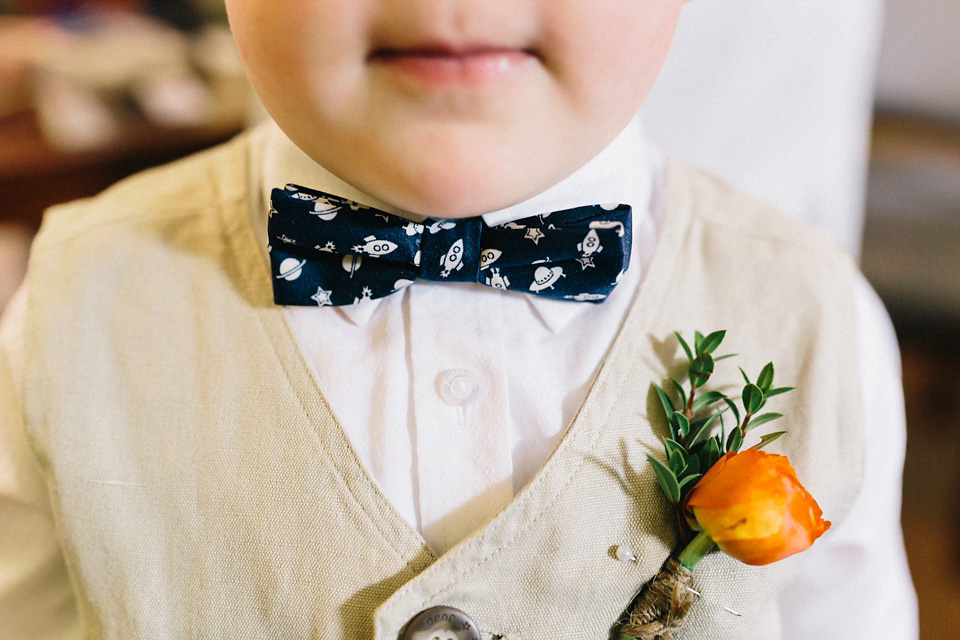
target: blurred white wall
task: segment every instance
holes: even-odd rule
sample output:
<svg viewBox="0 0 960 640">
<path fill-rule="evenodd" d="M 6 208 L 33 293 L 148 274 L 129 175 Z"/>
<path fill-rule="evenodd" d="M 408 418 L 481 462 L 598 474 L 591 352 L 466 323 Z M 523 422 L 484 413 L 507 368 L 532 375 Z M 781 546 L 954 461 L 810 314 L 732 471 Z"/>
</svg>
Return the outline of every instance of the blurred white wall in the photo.
<svg viewBox="0 0 960 640">
<path fill-rule="evenodd" d="M 676 39 L 662 74 L 643 109 L 648 134 L 665 148 L 707 168 L 785 210 L 807 219 L 856 255 L 859 251 L 864 205 L 864 189 L 876 59 L 882 22 L 882 0 L 695 0 L 685 5 Z"/>
<path fill-rule="evenodd" d="M 878 103 L 883 108 L 901 111 L 917 112 L 939 118 L 960 121 L 960 3 L 956 0 L 887 0 L 887 14 L 878 80 Z"/>
</svg>

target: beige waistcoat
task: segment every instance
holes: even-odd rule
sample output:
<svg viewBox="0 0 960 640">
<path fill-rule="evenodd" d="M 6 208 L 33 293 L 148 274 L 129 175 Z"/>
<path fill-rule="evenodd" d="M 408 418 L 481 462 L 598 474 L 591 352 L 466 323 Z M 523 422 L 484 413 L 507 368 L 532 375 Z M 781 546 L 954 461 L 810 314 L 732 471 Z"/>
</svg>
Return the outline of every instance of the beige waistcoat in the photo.
<svg viewBox="0 0 960 640">
<path fill-rule="evenodd" d="M 456 606 L 474 618 L 485 638 L 603 640 L 637 590 L 656 572 L 674 545 L 670 514 L 644 454 L 661 451 L 664 420 L 649 387 L 683 368 L 673 331 L 728 329 L 725 349 L 741 355 L 721 365 L 713 385 L 738 395 L 738 363 L 753 375 L 771 358 L 777 365 L 777 382 L 799 390 L 772 400 L 768 408 L 788 414 L 777 426 L 790 432 L 770 449 L 788 456 L 835 526 L 859 489 L 862 464 L 860 397 L 854 344 L 853 264 L 811 232 L 695 169 L 671 161 L 665 220 L 658 248 L 633 307 L 574 422 L 545 466 L 502 512 L 471 537 L 438 559 L 387 500 L 360 462 L 319 389 L 281 309 L 272 304 L 270 276 L 249 218 L 248 138 L 242 137 L 226 146 L 125 181 L 99 197 L 51 211 L 33 248 L 27 321 L 24 400 L 28 434 L 49 482 L 57 522 L 88 638 L 300 638 L 393 640 L 411 616 L 432 605 Z M 716 552 L 697 567 L 695 582 L 702 595 L 681 635 L 682 639 L 777 639 L 781 633 L 776 594 L 804 561 L 803 554 L 767 567 L 748 567 Z M 629 544 L 641 559 L 635 564 L 615 560 L 612 548 Z"/>
</svg>

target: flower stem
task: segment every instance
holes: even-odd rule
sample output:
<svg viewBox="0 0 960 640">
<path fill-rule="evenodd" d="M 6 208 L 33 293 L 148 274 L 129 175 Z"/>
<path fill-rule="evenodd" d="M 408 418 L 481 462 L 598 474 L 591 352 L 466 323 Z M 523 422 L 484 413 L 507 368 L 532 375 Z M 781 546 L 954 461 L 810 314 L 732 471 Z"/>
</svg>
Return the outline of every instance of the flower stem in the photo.
<svg viewBox="0 0 960 640">
<path fill-rule="evenodd" d="M 692 571 L 696 565 L 714 546 L 714 541 L 702 530 L 681 552 L 676 560 L 684 567 Z"/>
<path fill-rule="evenodd" d="M 694 400 L 697 387 L 692 381 L 691 383 L 691 389 L 688 398 L 688 402 L 683 413 L 688 420 L 692 420 L 694 414 L 693 409 Z"/>
</svg>

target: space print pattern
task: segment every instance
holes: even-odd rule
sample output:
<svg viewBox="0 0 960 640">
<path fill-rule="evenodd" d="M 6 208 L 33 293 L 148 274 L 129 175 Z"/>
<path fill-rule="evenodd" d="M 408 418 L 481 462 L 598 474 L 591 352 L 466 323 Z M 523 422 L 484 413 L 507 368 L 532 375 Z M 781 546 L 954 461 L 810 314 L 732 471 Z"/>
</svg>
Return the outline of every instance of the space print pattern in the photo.
<svg viewBox="0 0 960 640">
<path fill-rule="evenodd" d="M 629 264 L 631 241 L 631 208 L 626 205 L 592 205 L 535 216 L 492 227 L 479 218 L 432 220 L 417 223 L 340 197 L 294 185 L 272 191 L 268 230 L 275 303 L 282 305 L 339 306 L 387 296 L 419 280 L 477 282 L 493 287 L 576 301 L 602 302 L 612 291 Z"/>
</svg>

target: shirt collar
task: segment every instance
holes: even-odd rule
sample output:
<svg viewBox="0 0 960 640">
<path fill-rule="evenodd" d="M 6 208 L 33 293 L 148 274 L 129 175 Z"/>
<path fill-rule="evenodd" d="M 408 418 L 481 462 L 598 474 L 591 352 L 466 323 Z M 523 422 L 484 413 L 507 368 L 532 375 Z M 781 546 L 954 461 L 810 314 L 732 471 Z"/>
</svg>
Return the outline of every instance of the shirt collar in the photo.
<svg viewBox="0 0 960 640">
<path fill-rule="evenodd" d="M 591 204 L 628 204 L 634 208 L 634 234 L 650 226 L 639 223 L 638 217 L 649 217 L 653 187 L 652 147 L 646 142 L 639 115 L 600 153 L 570 176 L 541 193 L 515 205 L 484 214 L 483 220 L 491 225 L 502 224 L 526 217 Z M 266 254 L 266 215 L 271 189 L 292 183 L 335 194 L 409 219 L 418 220 L 422 218 L 381 201 L 355 188 L 334 175 L 308 157 L 273 122 L 267 122 L 259 132 L 262 141 L 260 157 L 255 159 L 259 169 L 253 174 L 260 184 L 253 185 L 255 228 L 264 230 L 261 237 Z M 588 305 L 523 294 L 543 323 L 550 331 L 557 332 Z M 362 303 L 334 308 L 356 326 L 365 326 L 382 301 L 374 300 Z M 639 269 L 639 260 L 632 259 L 630 271 Z"/>
</svg>

